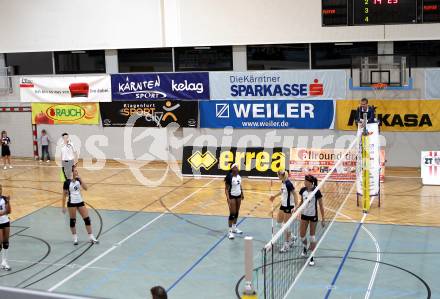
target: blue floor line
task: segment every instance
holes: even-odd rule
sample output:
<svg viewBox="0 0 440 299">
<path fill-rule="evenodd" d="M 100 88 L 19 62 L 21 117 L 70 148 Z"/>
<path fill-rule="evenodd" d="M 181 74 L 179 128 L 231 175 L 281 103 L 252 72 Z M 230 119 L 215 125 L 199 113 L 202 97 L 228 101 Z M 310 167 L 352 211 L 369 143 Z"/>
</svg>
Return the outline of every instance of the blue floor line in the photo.
<svg viewBox="0 0 440 299">
<path fill-rule="evenodd" d="M 208 251 L 203 254 L 195 263 L 178 278 L 167 290 L 167 293 L 171 291 L 180 281 L 184 278 L 205 258 L 227 237 L 227 235 L 226 233 L 222 238 L 217 241 L 212 247 L 208 249 Z M 237 224 L 237 227 L 248 218 L 244 217 L 244 218 L 240 220 Z"/>
<path fill-rule="evenodd" d="M 360 222 L 357 227 L 354 235 L 344 255 L 342 260 L 334 277 L 331 284 L 328 288 L 327 292 L 324 298 L 327 299 L 329 298 L 331 293 L 342 270 L 348 256 L 352 248 L 360 230 L 363 224 L 364 223 Z"/>
</svg>

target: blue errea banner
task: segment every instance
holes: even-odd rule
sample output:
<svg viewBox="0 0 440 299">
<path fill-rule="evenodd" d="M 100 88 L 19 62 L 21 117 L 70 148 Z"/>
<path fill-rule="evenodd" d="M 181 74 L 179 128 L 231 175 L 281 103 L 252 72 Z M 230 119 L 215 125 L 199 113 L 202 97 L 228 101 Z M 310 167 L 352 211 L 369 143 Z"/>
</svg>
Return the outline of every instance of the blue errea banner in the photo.
<svg viewBox="0 0 440 299">
<path fill-rule="evenodd" d="M 112 95 L 112 101 L 134 101 L 157 100 L 169 99 L 188 100 L 209 100 L 209 76 L 207 72 L 200 72 L 198 73 L 160 73 L 138 74 L 117 74 L 111 75 Z"/>
<path fill-rule="evenodd" d="M 228 100 L 212 100 L 199 103 L 200 119 L 200 128 L 223 128 L 227 126 L 231 126 L 235 128 L 242 128 L 257 129 L 272 128 L 319 129 L 334 129 L 335 104 L 333 100 L 236 100 L 232 101 Z"/>
<path fill-rule="evenodd" d="M 343 70 L 282 70 L 278 71 L 260 71 L 238 72 L 212 72 L 209 74 L 210 80 L 211 99 L 217 100 L 238 99 L 238 100 L 251 99 L 299 99 L 303 98 L 326 99 L 342 99 L 346 97 L 346 72 Z"/>
</svg>

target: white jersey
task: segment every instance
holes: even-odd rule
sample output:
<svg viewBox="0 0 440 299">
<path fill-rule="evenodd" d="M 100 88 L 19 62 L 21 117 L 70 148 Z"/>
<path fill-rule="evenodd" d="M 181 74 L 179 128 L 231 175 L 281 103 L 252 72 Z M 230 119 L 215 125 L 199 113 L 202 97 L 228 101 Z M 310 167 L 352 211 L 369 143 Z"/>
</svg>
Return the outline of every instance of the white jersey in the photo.
<svg viewBox="0 0 440 299">
<path fill-rule="evenodd" d="M 233 174 L 228 174 L 227 178 L 226 176 L 226 182 L 228 186 L 229 184 L 229 194 L 233 196 L 241 196 L 242 193 L 241 188 L 241 184 L 242 180 L 240 175 L 238 174 L 235 176 L 231 175 Z"/>
<path fill-rule="evenodd" d="M 67 179 L 64 184 L 63 189 L 68 192 L 69 197 L 68 198 L 69 203 L 75 204 L 83 202 L 83 199 L 81 195 L 81 189 L 80 191 L 81 186 L 81 182 L 78 180 L 72 181 L 74 180 Z"/>
<path fill-rule="evenodd" d="M 292 196 L 292 192 L 294 191 L 294 187 L 291 181 L 290 180 L 286 180 L 286 181 L 282 183 L 281 188 L 281 206 L 286 207 L 294 207 L 294 199 Z"/>
<path fill-rule="evenodd" d="M 6 201 L 4 196 L 0 196 L 0 211 L 2 212 L 6 211 Z M 4 216 L 0 216 L 0 224 L 8 223 L 10 220 L 8 215 L 2 215 Z"/>
<path fill-rule="evenodd" d="M 61 146 L 61 160 L 66 161 L 74 160 L 76 151 L 75 147 L 70 143 L 66 144 L 64 142 Z"/>
<path fill-rule="evenodd" d="M 317 191 L 311 200 L 306 203 L 305 201 L 307 200 L 308 196 L 313 191 L 308 191 L 306 187 L 304 187 L 300 190 L 300 194 L 302 197 L 303 201 L 306 205 L 302 212 L 302 215 L 313 217 L 319 216 L 318 215 L 317 206 L 318 202 L 322 197 L 320 190 Z"/>
</svg>

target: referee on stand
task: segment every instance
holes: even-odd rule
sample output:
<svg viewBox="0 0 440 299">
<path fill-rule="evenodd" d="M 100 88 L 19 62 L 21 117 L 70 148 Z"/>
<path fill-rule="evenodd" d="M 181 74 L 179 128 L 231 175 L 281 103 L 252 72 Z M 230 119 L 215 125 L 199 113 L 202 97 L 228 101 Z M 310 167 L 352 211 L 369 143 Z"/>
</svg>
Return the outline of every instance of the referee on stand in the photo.
<svg viewBox="0 0 440 299">
<path fill-rule="evenodd" d="M 64 133 L 62 134 L 63 142 L 61 146 L 61 153 L 62 169 L 64 176 L 64 180 L 71 179 L 72 177 L 72 167 L 74 164 L 75 166 L 78 161 L 78 155 L 76 150 L 72 143 L 71 142 L 68 133 Z"/>
</svg>

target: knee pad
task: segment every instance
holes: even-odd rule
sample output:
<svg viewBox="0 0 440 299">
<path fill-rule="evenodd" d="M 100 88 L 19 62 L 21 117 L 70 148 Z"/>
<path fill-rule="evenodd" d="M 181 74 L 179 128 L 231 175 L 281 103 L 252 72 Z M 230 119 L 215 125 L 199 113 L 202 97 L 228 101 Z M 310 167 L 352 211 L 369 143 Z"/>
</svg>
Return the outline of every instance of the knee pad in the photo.
<svg viewBox="0 0 440 299">
<path fill-rule="evenodd" d="M 8 249 L 9 247 L 9 242 L 7 241 L 5 242 L 3 242 L 2 245 L 4 249 Z"/>
<path fill-rule="evenodd" d="M 91 225 L 91 221 L 89 217 L 87 217 L 83 219 L 86 226 L 90 226 Z"/>
<path fill-rule="evenodd" d="M 230 213 L 229 218 L 227 218 L 231 221 L 233 221 L 235 218 L 235 214 L 234 213 Z"/>
<path fill-rule="evenodd" d="M 76 223 L 76 219 L 75 218 L 71 218 L 70 221 L 70 227 L 73 228 L 75 227 Z"/>
<path fill-rule="evenodd" d="M 310 236 L 310 241 L 314 243 L 315 241 L 316 243 L 316 237 L 313 235 Z"/>
</svg>

